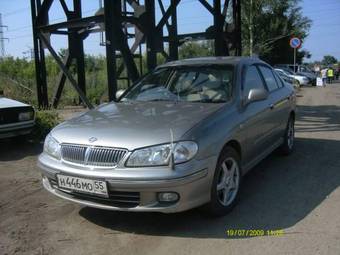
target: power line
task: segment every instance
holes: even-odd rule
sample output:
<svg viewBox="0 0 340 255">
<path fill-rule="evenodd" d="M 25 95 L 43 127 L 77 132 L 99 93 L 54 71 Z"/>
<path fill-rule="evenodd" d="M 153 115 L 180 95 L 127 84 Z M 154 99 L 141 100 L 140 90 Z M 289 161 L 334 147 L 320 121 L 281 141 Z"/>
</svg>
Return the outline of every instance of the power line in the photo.
<svg viewBox="0 0 340 255">
<path fill-rule="evenodd" d="M 326 23 L 324 24 L 318 24 L 314 25 L 310 28 L 313 28 L 311 29 L 319 27 L 323 27 L 327 26 L 328 27 L 333 26 L 331 27 L 336 26 L 340 27 L 339 23 Z"/>
<path fill-rule="evenodd" d="M 13 37 L 8 38 L 11 39 L 11 40 L 23 38 L 32 37 L 32 34 L 26 34 L 24 35 Z"/>
<path fill-rule="evenodd" d="M 27 25 L 27 26 L 18 27 L 13 29 L 9 29 L 8 31 L 9 33 L 21 30 L 27 30 L 31 28 L 31 25 Z"/>
<path fill-rule="evenodd" d="M 31 28 L 31 25 L 25 25 L 27 26 L 17 27 L 13 29 L 9 29 L 8 32 L 12 32 L 22 30 L 27 30 Z M 188 0 L 184 2 L 181 2 L 179 5 L 179 6 L 185 4 L 194 3 L 198 1 L 196 0 Z M 83 13 L 83 14 L 87 14 L 94 11 L 98 10 L 98 8 L 94 8 L 96 9 L 91 9 L 84 12 Z M 50 21 L 52 22 L 64 19 L 64 17 L 60 17 L 52 20 Z M 7 13 L 7 16 L 14 14 L 20 14 L 14 11 L 12 12 Z M 19 10 L 17 11 L 22 11 L 30 9 L 28 8 L 24 8 Z M 168 8 L 170 6 L 165 6 L 165 8 Z M 158 7 L 156 7 L 156 9 L 161 9 Z M 202 16 L 198 17 L 196 18 L 202 18 Z"/>
<path fill-rule="evenodd" d="M 325 15 L 333 13 L 334 11 L 339 12 L 340 10 L 340 8 L 333 8 L 331 9 L 318 10 L 310 11 L 302 11 L 302 14 L 305 16 L 310 16 L 314 14 L 321 14 Z"/>
<path fill-rule="evenodd" d="M 339 6 L 339 2 L 338 1 L 334 2 L 328 2 L 328 3 L 323 0 L 321 5 L 316 6 L 312 6 L 314 5 L 312 4 L 309 6 L 320 8 L 320 7 L 329 6 Z M 319 2 L 319 0 L 318 0 L 318 4 Z"/>
<path fill-rule="evenodd" d="M 4 17 L 8 17 L 9 16 L 18 14 L 26 11 L 30 9 L 31 8 L 25 7 L 27 8 L 22 8 L 14 11 L 8 12 L 3 14 Z"/>
<path fill-rule="evenodd" d="M 326 15 L 326 14 L 334 12 L 334 11 L 339 12 L 340 10 L 340 9 L 336 9 L 332 8 L 332 9 L 317 10 L 310 12 L 303 12 L 302 11 L 303 15 L 308 16 L 308 14 L 317 13 L 324 12 L 322 13 Z M 6 32 L 10 33 L 22 30 L 29 30 L 31 27 L 31 25 L 25 25 L 27 26 L 17 27 L 13 29 L 10 29 Z M 186 17 L 179 20 L 199 19 L 201 20 L 203 18 L 208 18 L 211 16 L 201 16 L 197 17 Z M 50 21 L 52 22 L 65 19 L 63 18 L 65 17 L 61 17 L 53 19 Z M 86 14 L 94 11 L 98 9 L 91 9 L 84 12 L 82 13 L 85 14 Z M 196 1 L 188 0 L 187 2 L 183 2 L 180 4 L 184 4 L 193 3 Z M 313 21 L 324 20 L 324 18 L 313 18 Z M 335 15 L 334 17 L 336 17 Z"/>
<path fill-rule="evenodd" d="M 27 26 L 17 27 L 13 29 L 9 29 L 8 31 L 9 33 L 21 30 L 27 30 L 31 28 L 31 25 L 25 25 Z M 56 18 L 49 21 L 51 22 L 59 21 L 65 19 L 65 17 L 60 17 Z M 97 10 L 97 8 L 95 9 L 91 9 L 84 12 L 83 13 L 83 14 L 87 14 L 92 12 L 96 10 Z"/>
</svg>

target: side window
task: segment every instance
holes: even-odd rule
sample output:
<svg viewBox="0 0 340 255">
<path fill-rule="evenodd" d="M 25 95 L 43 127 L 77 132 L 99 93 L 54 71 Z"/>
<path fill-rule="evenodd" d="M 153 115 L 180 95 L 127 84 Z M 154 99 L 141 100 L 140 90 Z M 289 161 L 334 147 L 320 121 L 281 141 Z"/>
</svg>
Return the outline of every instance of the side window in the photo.
<svg viewBox="0 0 340 255">
<path fill-rule="evenodd" d="M 264 89 L 264 87 L 263 82 L 257 69 L 255 66 L 249 66 L 247 69 L 243 85 L 244 96 L 247 96 L 250 90 L 253 89 L 261 88 Z"/>
<path fill-rule="evenodd" d="M 259 68 L 264 78 L 267 85 L 269 91 L 273 91 L 277 89 L 279 87 L 277 83 L 273 73 L 271 69 L 267 67 L 263 66 L 259 66 Z"/>
<path fill-rule="evenodd" d="M 278 73 L 274 72 L 273 73 L 274 75 L 277 83 L 280 88 L 284 86 L 284 84 L 283 80 Z"/>
</svg>

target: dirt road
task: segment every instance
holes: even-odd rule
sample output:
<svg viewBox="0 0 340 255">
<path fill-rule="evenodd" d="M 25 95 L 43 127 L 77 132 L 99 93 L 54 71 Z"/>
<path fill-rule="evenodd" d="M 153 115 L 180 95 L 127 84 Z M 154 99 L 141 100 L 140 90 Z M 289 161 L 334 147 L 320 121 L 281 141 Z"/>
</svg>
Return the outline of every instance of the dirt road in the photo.
<svg viewBox="0 0 340 255">
<path fill-rule="evenodd" d="M 165 254 L 239 254 L 340 254 L 340 83 L 326 88 L 307 87 L 302 89 L 299 99 L 299 112 L 296 126 L 297 132 L 296 149 L 292 156 L 284 157 L 273 154 L 256 167 L 244 180 L 240 204 L 226 217 L 215 219 L 208 218 L 196 210 L 173 215 L 158 214 L 109 212 L 88 208 L 64 201 L 49 194 L 42 188 L 36 162 L 42 146 L 26 143 L 15 143 L 9 140 L 0 142 L 0 254 Z M 227 235 L 226 231 L 231 229 L 244 230 L 284 230 L 284 236 L 268 236 L 254 237 L 244 236 L 232 237 Z"/>
</svg>

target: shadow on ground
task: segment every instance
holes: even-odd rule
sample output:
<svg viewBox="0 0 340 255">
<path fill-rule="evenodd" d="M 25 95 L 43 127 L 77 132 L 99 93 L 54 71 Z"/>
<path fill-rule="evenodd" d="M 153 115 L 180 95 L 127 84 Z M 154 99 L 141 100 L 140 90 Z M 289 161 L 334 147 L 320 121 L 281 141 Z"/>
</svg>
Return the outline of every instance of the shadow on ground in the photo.
<svg viewBox="0 0 340 255">
<path fill-rule="evenodd" d="M 17 138 L 10 138 L 6 139 L 0 139 L 0 162 L 9 161 L 14 161 L 22 159 L 28 156 L 34 156 L 40 154 L 42 151 L 43 145 L 39 143 L 35 142 L 32 142 L 25 140 Z"/>
<path fill-rule="evenodd" d="M 340 163 L 336 160 L 340 154 L 340 141 L 298 138 L 296 142 L 296 150 L 290 157 L 282 157 L 275 154 L 270 156 L 251 171 L 244 179 L 241 194 L 241 200 L 238 206 L 227 216 L 220 218 L 209 218 L 198 209 L 176 214 L 144 213 L 133 213 L 106 211 L 85 207 L 80 210 L 79 214 L 86 219 L 100 226 L 116 231 L 146 235 L 203 238 L 226 238 L 226 229 L 257 229 L 272 230 L 283 229 L 291 227 L 307 216 L 340 185 Z"/>
<path fill-rule="evenodd" d="M 335 105 L 326 105 L 316 106 L 298 105 L 298 121 L 296 124 L 296 132 L 323 132 L 336 131 L 340 131 L 340 107 Z"/>
</svg>

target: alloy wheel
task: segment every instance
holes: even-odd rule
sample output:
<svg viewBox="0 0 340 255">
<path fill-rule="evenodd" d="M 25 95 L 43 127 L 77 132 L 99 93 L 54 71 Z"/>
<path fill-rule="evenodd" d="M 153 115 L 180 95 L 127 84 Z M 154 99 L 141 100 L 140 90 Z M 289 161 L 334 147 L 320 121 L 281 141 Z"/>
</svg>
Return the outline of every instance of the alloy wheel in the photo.
<svg viewBox="0 0 340 255">
<path fill-rule="evenodd" d="M 217 193 L 219 202 L 224 206 L 227 206 L 231 204 L 234 200 L 237 194 L 239 186 L 240 178 L 240 173 L 238 164 L 236 160 L 230 157 L 229 157 L 222 162 L 219 176 L 217 184 Z"/>
<path fill-rule="evenodd" d="M 288 125 L 287 136 L 288 147 L 291 149 L 293 147 L 294 143 L 294 137 L 295 133 L 294 126 L 294 122 L 291 120 L 290 120 Z"/>
</svg>

